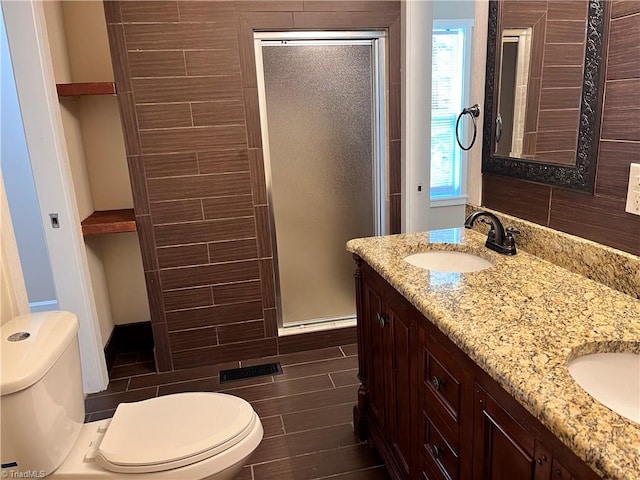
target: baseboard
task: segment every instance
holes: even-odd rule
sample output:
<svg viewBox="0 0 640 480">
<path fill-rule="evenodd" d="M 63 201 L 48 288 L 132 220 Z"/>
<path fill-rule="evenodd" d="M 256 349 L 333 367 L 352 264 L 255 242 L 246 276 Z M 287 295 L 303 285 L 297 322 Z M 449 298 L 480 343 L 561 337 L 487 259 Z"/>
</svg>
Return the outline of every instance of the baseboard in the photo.
<svg viewBox="0 0 640 480">
<path fill-rule="evenodd" d="M 150 350 L 154 349 L 154 345 L 151 322 L 138 322 L 138 323 L 115 325 L 110 337 L 104 349 L 107 369 L 110 370 L 118 353 L 123 353 Z"/>
</svg>

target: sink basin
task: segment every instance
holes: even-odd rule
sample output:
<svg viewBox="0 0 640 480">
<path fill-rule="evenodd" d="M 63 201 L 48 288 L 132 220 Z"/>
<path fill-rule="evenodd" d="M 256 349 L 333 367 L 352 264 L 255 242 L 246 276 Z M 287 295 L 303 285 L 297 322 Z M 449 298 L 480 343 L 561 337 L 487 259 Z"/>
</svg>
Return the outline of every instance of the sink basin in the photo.
<svg viewBox="0 0 640 480">
<path fill-rule="evenodd" d="M 492 266 L 491 262 L 481 257 L 471 254 L 460 252 L 438 250 L 418 253 L 407 256 L 404 260 L 413 265 L 424 269 L 447 272 L 474 272 L 483 270 Z"/>
<path fill-rule="evenodd" d="M 628 419 L 640 424 L 640 354 L 628 353 L 595 353 L 582 356 L 570 361 L 568 365 L 570 374 L 581 387 L 594 398 L 604 405 Z"/>
</svg>

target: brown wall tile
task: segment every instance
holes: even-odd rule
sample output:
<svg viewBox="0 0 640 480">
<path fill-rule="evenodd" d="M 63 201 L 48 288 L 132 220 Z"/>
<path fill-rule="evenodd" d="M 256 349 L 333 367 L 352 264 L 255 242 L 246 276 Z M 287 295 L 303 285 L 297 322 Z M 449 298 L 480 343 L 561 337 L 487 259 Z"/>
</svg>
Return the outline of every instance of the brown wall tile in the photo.
<svg viewBox="0 0 640 480">
<path fill-rule="evenodd" d="M 348 28 L 383 28 L 388 27 L 394 23 L 398 16 L 397 12 L 382 12 L 294 12 L 293 16 L 294 28 L 299 29 L 326 28 L 335 28 L 339 29 Z"/>
<path fill-rule="evenodd" d="M 557 109 L 564 109 L 579 108 L 581 102 L 582 88 L 580 87 L 571 87 L 569 88 L 542 88 L 540 96 L 540 109 L 546 110 Z"/>
<path fill-rule="evenodd" d="M 551 44 L 547 43 L 545 47 L 543 66 L 567 66 L 574 65 L 581 66 L 584 64 L 585 48 L 583 43 L 573 44 Z"/>
<path fill-rule="evenodd" d="M 304 11 L 382 11 L 389 12 L 395 11 L 400 12 L 400 2 L 396 1 L 370 0 L 358 0 L 352 1 L 343 0 L 339 2 L 323 0 L 304 0 Z"/>
<path fill-rule="evenodd" d="M 157 248 L 159 267 L 163 269 L 167 268 L 200 265 L 205 265 L 209 263 L 209 259 L 207 245 L 203 243 L 201 244 L 196 244 L 184 245 L 173 247 Z"/>
<path fill-rule="evenodd" d="M 613 20 L 610 24 L 607 65 L 607 80 L 613 80 L 629 78 L 637 78 L 640 70 L 640 45 L 637 40 L 640 36 L 640 14 L 628 16 Z"/>
<path fill-rule="evenodd" d="M 104 0 L 103 2 L 105 13 L 105 17 L 107 24 L 118 23 L 122 23 L 122 18 L 120 6 L 120 2 L 113 0 Z"/>
<path fill-rule="evenodd" d="M 123 93 L 119 92 L 117 96 L 119 108 L 127 155 L 139 155 L 141 152 L 140 142 L 137 119 L 134 104 L 133 93 Z"/>
<path fill-rule="evenodd" d="M 187 151 L 212 149 L 218 147 L 241 147 L 245 145 L 245 130 L 243 125 L 223 125 L 225 126 L 168 129 L 158 130 L 144 130 L 140 132 L 141 145 L 143 153 L 148 154 L 160 153 L 168 151 L 180 152 Z"/>
<path fill-rule="evenodd" d="M 234 261 L 246 259 L 258 259 L 257 242 L 255 238 L 211 243 L 209 243 L 209 252 L 211 263 Z"/>
<path fill-rule="evenodd" d="M 225 50 L 188 50 L 184 52 L 186 62 L 187 74 L 191 76 L 216 75 L 240 75 L 240 60 L 238 51 L 235 49 L 227 49 Z"/>
<path fill-rule="evenodd" d="M 577 192 L 553 188 L 552 204 L 549 227 L 624 250 L 636 255 L 640 255 L 640 217 L 624 212 L 624 199 L 616 199 L 587 195 Z"/>
<path fill-rule="evenodd" d="M 255 208 L 256 227 L 257 231 L 258 249 L 259 258 L 271 257 L 272 255 L 271 233 L 270 226 L 270 218 L 269 211 L 267 206 L 260 206 Z"/>
<path fill-rule="evenodd" d="M 258 261 L 253 260 L 228 263 L 216 264 L 164 270 L 160 271 L 160 278 L 163 290 L 168 290 L 208 285 L 214 285 L 219 283 L 236 282 L 255 280 L 259 278 L 259 272 Z"/>
<path fill-rule="evenodd" d="M 236 173 L 186 176 L 182 177 L 160 178 L 148 179 L 148 186 L 149 198 L 150 202 L 220 196 L 251 194 L 249 176 L 247 172 Z"/>
<path fill-rule="evenodd" d="M 244 88 L 244 101 L 246 121 L 247 143 L 249 149 L 262 148 L 260 117 L 257 88 Z"/>
<path fill-rule="evenodd" d="M 576 125 L 576 129 L 571 131 L 554 130 L 548 131 L 538 131 L 537 135 L 536 148 L 537 153 L 549 151 L 563 151 L 575 149 L 577 145 L 578 132 Z"/>
<path fill-rule="evenodd" d="M 136 215 L 136 224 L 141 251 L 144 271 L 151 271 L 159 269 L 155 250 L 156 246 L 154 233 L 150 215 Z"/>
<path fill-rule="evenodd" d="M 244 342 L 188 351 L 180 352 L 173 355 L 174 368 L 178 369 L 183 368 L 189 368 L 198 366 L 243 359 L 251 357 L 269 356 L 277 354 L 277 340 L 274 338 Z"/>
<path fill-rule="evenodd" d="M 218 344 L 216 327 L 206 327 L 197 329 L 169 332 L 169 339 L 172 353 L 196 348 L 214 346 Z"/>
<path fill-rule="evenodd" d="M 169 331 L 183 330 L 182 329 L 203 327 L 215 325 L 220 325 L 260 319 L 262 318 L 262 311 L 261 302 L 257 301 L 238 304 L 233 304 L 200 308 L 166 313 Z"/>
<path fill-rule="evenodd" d="M 551 162 L 556 164 L 569 165 L 575 165 L 576 161 L 577 151 L 575 150 L 559 150 L 557 151 L 543 151 L 537 152 L 534 158 L 540 161 L 544 161 Z"/>
<path fill-rule="evenodd" d="M 164 324 L 166 321 L 162 298 L 162 292 L 159 274 L 157 270 L 145 272 L 145 280 L 149 302 L 151 319 L 152 324 L 157 324 L 159 323 Z"/>
<path fill-rule="evenodd" d="M 173 370 L 174 366 L 170 348 L 170 344 L 167 327 L 165 323 L 152 323 L 152 328 L 154 343 L 154 351 L 156 366 L 157 370 L 161 372 Z"/>
<path fill-rule="evenodd" d="M 254 205 L 266 205 L 268 201 L 267 196 L 264 163 L 262 149 L 251 149 L 249 152 L 249 160 L 250 172 Z"/>
<path fill-rule="evenodd" d="M 303 10 L 303 0 L 282 0 L 278 1 L 274 0 L 249 0 L 247 1 L 239 0 L 235 2 L 236 11 L 241 12 L 260 12 L 265 11 L 269 12 L 274 11 L 299 11 Z"/>
<path fill-rule="evenodd" d="M 402 196 L 399 194 L 391 194 L 390 197 L 390 234 L 396 234 L 401 233 L 402 203 Z"/>
<path fill-rule="evenodd" d="M 549 20 L 585 21 L 588 13 L 588 3 L 581 0 L 574 0 L 564 1 L 554 0 L 548 2 L 548 14 Z"/>
<path fill-rule="evenodd" d="M 170 104 L 152 104 L 138 105 L 136 108 L 138 118 L 139 129 L 152 129 L 163 128 L 188 127 L 192 127 L 192 121 L 190 105 L 187 103 L 174 103 Z"/>
<path fill-rule="evenodd" d="M 582 66 L 551 66 L 549 67 L 543 67 L 542 85 L 542 89 L 553 88 L 560 88 L 577 87 L 582 85 Z"/>
<path fill-rule="evenodd" d="M 109 24 L 107 28 L 112 63 L 117 92 L 122 93 L 131 92 L 131 77 L 129 68 L 129 64 L 124 33 L 124 27 L 120 24 Z M 119 12 L 119 2 L 105 2 L 105 12 L 107 12 L 107 4 L 115 4 L 117 11 L 116 16 Z M 124 114 L 121 111 L 121 116 Z"/>
<path fill-rule="evenodd" d="M 156 226 L 155 230 L 156 242 L 158 246 L 168 246 L 187 242 L 192 243 L 224 241 L 225 240 L 234 240 L 255 237 L 255 226 L 253 217 L 245 217 L 241 218 L 228 219 L 209 221 Z"/>
<path fill-rule="evenodd" d="M 302 351 L 356 343 L 357 340 L 355 327 L 348 327 L 333 330 L 314 332 L 298 335 L 292 335 L 279 338 L 279 353 L 283 354 Z"/>
<path fill-rule="evenodd" d="M 176 22 L 179 20 L 178 9 L 178 5 L 176 1 L 155 1 L 139 0 L 134 2 L 128 1 L 120 2 L 121 7 L 122 22 Z"/>
<path fill-rule="evenodd" d="M 233 1 L 178 1 L 180 16 L 181 22 L 231 22 L 235 21 L 235 10 Z"/>
<path fill-rule="evenodd" d="M 248 153 L 246 148 L 239 148 L 228 150 L 219 150 L 208 152 L 198 152 L 197 156 L 198 160 L 199 170 L 201 174 L 213 174 L 237 172 L 249 172 L 249 166 Z"/>
<path fill-rule="evenodd" d="M 640 0 L 611 0 L 611 17 L 616 18 L 633 14 L 640 13 Z"/>
<path fill-rule="evenodd" d="M 389 190 L 391 194 L 401 193 L 402 189 L 401 180 L 401 140 L 393 140 L 390 142 L 389 159 Z"/>
<path fill-rule="evenodd" d="M 233 49 L 237 48 L 235 24 L 224 22 L 222 23 L 170 23 L 128 24 L 124 25 L 127 46 L 130 51 L 145 50 Z"/>
<path fill-rule="evenodd" d="M 579 121 L 580 113 L 579 109 L 567 109 L 565 110 L 541 110 L 539 113 L 539 118 L 537 127 L 537 131 L 542 132 L 552 130 L 569 129 L 573 129 L 577 130 L 579 127 Z"/>
<path fill-rule="evenodd" d="M 402 30 L 400 17 L 389 27 L 389 78 L 391 84 L 397 84 L 401 83 L 401 70 L 402 48 Z"/>
<path fill-rule="evenodd" d="M 239 78 L 235 76 L 224 76 L 186 77 L 154 78 L 133 78 L 133 88 L 136 98 L 136 103 L 193 102 L 224 100 L 240 100 L 242 94 L 239 84 Z"/>
<path fill-rule="evenodd" d="M 550 201 L 551 187 L 516 179 L 488 174 L 483 174 L 483 199 L 482 204 L 487 207 L 543 225 L 547 224 Z"/>
<path fill-rule="evenodd" d="M 605 97 L 605 104 L 607 108 L 640 108 L 640 70 L 638 70 L 638 74 L 639 78 L 618 81 L 606 82 Z"/>
<path fill-rule="evenodd" d="M 606 102 L 602 114 L 601 138 L 611 140 L 640 141 L 640 108 L 608 108 Z"/>
<path fill-rule="evenodd" d="M 273 258 L 260 259 L 260 275 L 262 291 L 263 308 L 267 309 L 276 307 L 275 296 L 275 288 L 274 269 Z"/>
<path fill-rule="evenodd" d="M 219 343 L 224 344 L 236 342 L 244 342 L 250 340 L 255 340 L 265 338 L 264 333 L 264 324 L 263 320 L 257 320 L 246 322 L 219 326 L 218 331 Z"/>
<path fill-rule="evenodd" d="M 147 187 L 145 177 L 145 168 L 143 158 L 139 156 L 127 156 L 127 163 L 131 185 L 135 214 L 138 215 L 145 215 L 149 214 L 149 208 Z"/>
<path fill-rule="evenodd" d="M 244 107 L 241 101 L 232 100 L 230 101 L 202 102 L 192 103 L 191 107 L 193 114 L 193 123 L 197 126 L 211 126 L 227 124 L 239 124 L 244 125 L 245 121 L 244 112 Z"/>
<path fill-rule="evenodd" d="M 204 213 L 205 220 L 211 220 L 228 218 L 254 216 L 253 204 L 251 195 L 243 195 L 241 196 L 230 196 L 211 198 L 206 198 L 202 200 L 202 206 Z"/>
<path fill-rule="evenodd" d="M 547 22 L 546 27 L 546 43 L 581 43 L 585 42 L 586 36 L 586 23 L 579 21 L 554 21 L 552 20 Z"/>
<path fill-rule="evenodd" d="M 145 172 L 147 178 L 165 177 L 175 176 L 194 175 L 199 174 L 196 153 L 188 153 L 186 154 L 174 154 L 152 155 L 147 155 L 143 156 Z"/>
<path fill-rule="evenodd" d="M 129 66 L 132 77 L 149 77 L 182 76 L 186 75 L 185 57 L 182 51 L 174 50 L 168 50 L 166 51 L 150 51 L 128 52 Z"/>
<path fill-rule="evenodd" d="M 601 140 L 599 147 L 599 151 L 597 167 L 597 177 L 595 193 L 598 195 L 604 195 L 622 199 L 626 198 L 630 163 L 640 161 L 640 142 L 620 142 Z"/>
<path fill-rule="evenodd" d="M 263 311 L 264 317 L 265 338 L 277 337 L 278 335 L 277 313 L 275 307 L 270 309 L 266 309 Z"/>
<path fill-rule="evenodd" d="M 216 305 L 235 303 L 242 303 L 260 300 L 261 302 L 261 290 L 260 281 L 251 281 L 247 282 L 241 282 L 212 286 L 214 301 Z"/>
<path fill-rule="evenodd" d="M 392 140 L 397 140 L 401 139 L 401 84 L 393 84 L 389 86 L 389 138 Z"/>
<path fill-rule="evenodd" d="M 212 291 L 211 287 L 202 287 L 198 288 L 191 288 L 179 290 L 163 292 L 163 298 L 165 311 L 179 310 L 205 306 L 209 306 L 213 305 Z"/>
</svg>

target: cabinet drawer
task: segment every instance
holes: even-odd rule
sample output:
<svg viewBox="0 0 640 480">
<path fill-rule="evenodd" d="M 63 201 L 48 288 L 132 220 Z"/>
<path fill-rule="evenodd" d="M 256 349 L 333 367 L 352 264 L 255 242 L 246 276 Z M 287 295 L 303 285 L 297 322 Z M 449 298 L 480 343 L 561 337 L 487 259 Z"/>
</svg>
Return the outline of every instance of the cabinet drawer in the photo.
<svg viewBox="0 0 640 480">
<path fill-rule="evenodd" d="M 425 403 L 431 403 L 434 408 L 440 410 L 440 416 L 451 418 L 455 423 L 459 423 L 459 417 L 461 401 L 461 366 L 450 353 L 439 344 L 430 334 L 428 338 L 427 348 L 424 352 L 424 367 Z"/>
<path fill-rule="evenodd" d="M 446 429 L 438 429 L 431 419 L 427 415 L 423 415 L 424 427 L 424 457 L 426 464 L 432 467 L 430 470 L 435 473 L 436 469 L 444 474 L 444 478 L 454 480 L 459 479 L 459 446 L 457 438 L 452 437 L 451 433 Z"/>
</svg>

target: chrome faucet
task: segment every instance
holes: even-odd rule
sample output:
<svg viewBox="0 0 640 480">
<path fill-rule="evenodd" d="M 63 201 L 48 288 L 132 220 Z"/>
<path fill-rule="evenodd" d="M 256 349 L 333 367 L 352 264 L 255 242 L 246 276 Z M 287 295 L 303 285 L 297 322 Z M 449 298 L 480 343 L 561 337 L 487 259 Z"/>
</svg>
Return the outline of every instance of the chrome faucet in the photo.
<svg viewBox="0 0 640 480">
<path fill-rule="evenodd" d="M 516 255 L 516 249 L 514 235 L 520 235 L 519 231 L 511 227 L 505 229 L 497 216 L 490 212 L 484 211 L 475 211 L 468 216 L 464 223 L 465 228 L 471 228 L 478 217 L 486 217 L 486 219 L 482 218 L 480 221 L 490 226 L 487 239 L 485 243 L 486 247 L 499 253 L 507 255 Z"/>
</svg>

